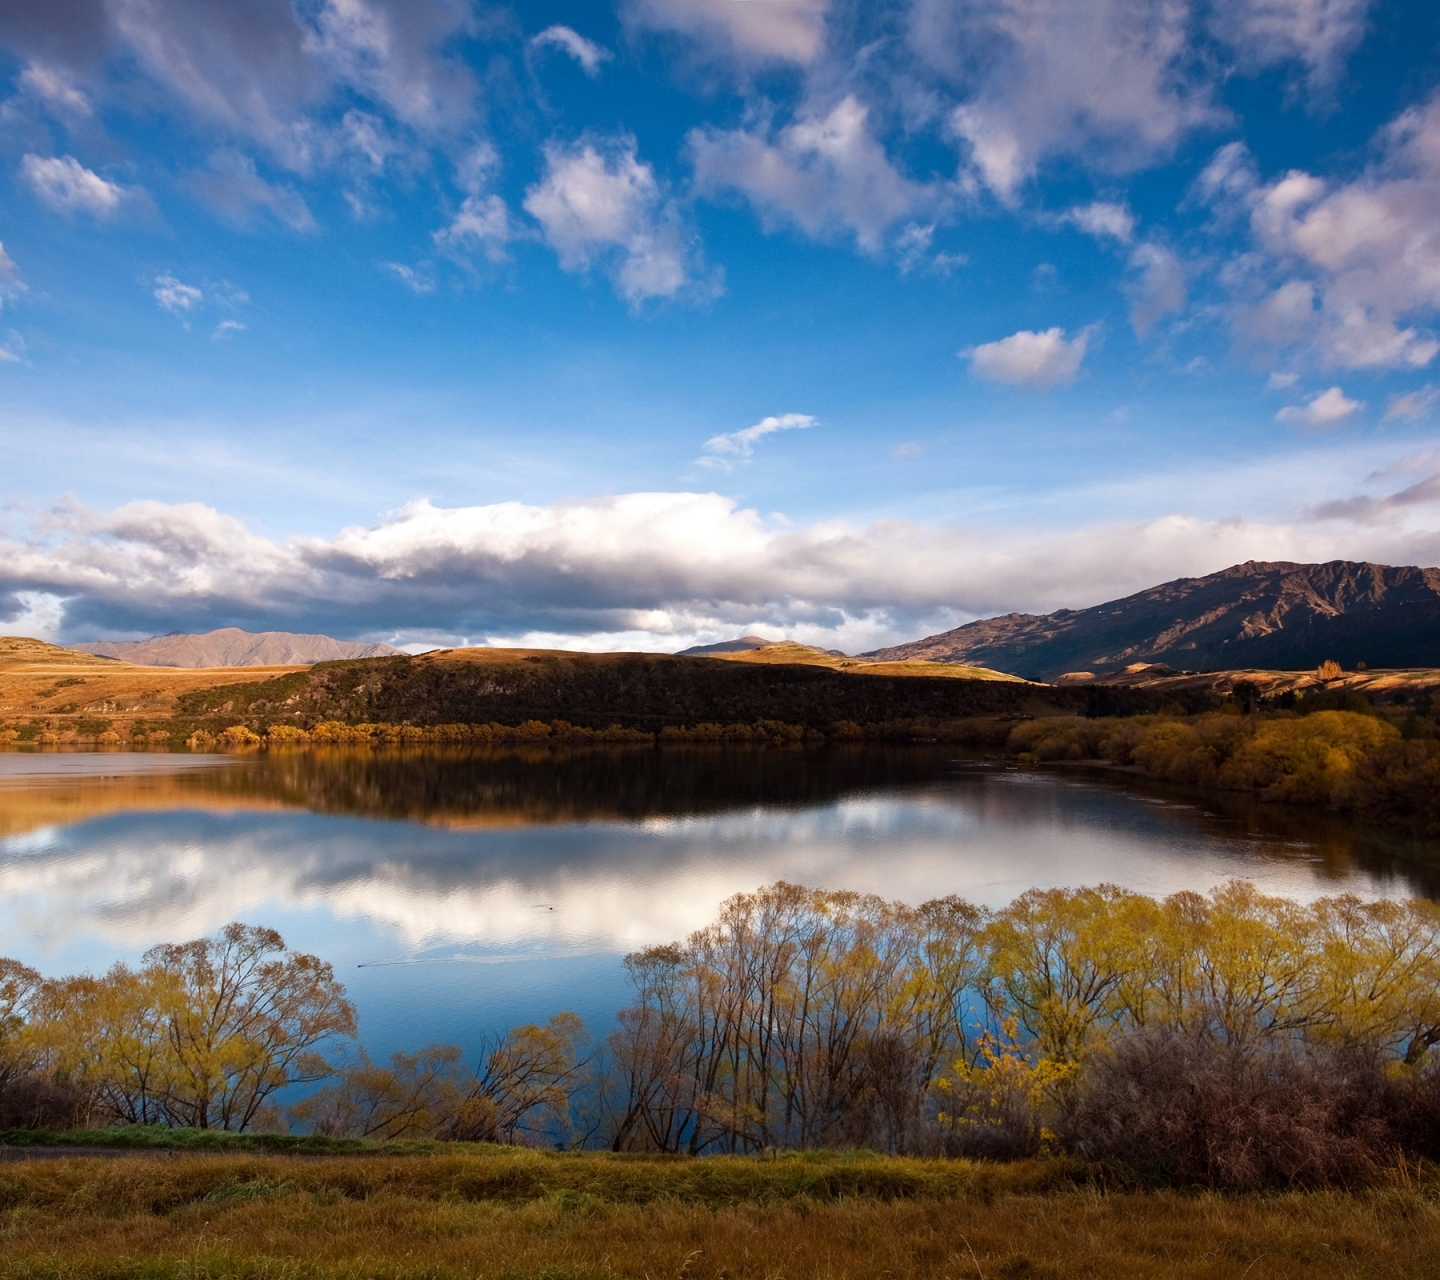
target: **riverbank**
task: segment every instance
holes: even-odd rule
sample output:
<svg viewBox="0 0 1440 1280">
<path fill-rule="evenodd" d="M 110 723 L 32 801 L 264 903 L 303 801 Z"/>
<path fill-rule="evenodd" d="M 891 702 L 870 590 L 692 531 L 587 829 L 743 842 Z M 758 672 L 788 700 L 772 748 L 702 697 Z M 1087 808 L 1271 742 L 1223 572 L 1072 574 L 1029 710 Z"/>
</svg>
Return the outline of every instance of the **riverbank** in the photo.
<svg viewBox="0 0 1440 1280">
<path fill-rule="evenodd" d="M 668 1159 L 462 1146 L 445 1152 L 307 1157 L 254 1154 L 195 1154 L 182 1159 L 80 1158 L 0 1164 L 0 1277 L 428 1277 L 687 1277 L 977 1277 L 1234 1278 L 1440 1276 L 1440 1180 L 1431 1168 L 1395 1170 L 1371 1190 L 1243 1195 L 1129 1191 L 1065 1161 L 1030 1161 L 1009 1165 L 827 1153 L 763 1158 Z"/>
</svg>

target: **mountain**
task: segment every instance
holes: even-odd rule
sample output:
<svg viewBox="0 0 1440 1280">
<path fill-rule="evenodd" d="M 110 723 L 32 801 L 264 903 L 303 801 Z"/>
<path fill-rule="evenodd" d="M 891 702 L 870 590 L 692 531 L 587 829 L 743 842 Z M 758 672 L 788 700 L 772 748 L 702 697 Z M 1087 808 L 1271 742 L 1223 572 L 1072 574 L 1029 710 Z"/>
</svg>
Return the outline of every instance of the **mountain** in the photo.
<svg viewBox="0 0 1440 1280">
<path fill-rule="evenodd" d="M 401 652 L 387 645 L 336 640 L 328 636 L 274 632 L 250 633 L 233 627 L 220 629 L 202 635 L 172 634 L 135 642 L 92 642 L 68 646 L 74 650 L 139 665 L 188 668 L 251 666 L 308 665 L 329 660 L 399 656 Z"/>
<path fill-rule="evenodd" d="M 715 656 L 761 649 L 776 643 L 751 634 L 734 640 L 707 645 L 693 646 L 679 652 L 676 656 Z"/>
<path fill-rule="evenodd" d="M 1063 610 L 1044 616 L 1015 613 L 978 621 L 944 633 L 864 655 L 881 661 L 914 659 L 977 664 L 1044 681 L 1076 670 L 1108 675 L 1134 663 L 1165 663 L 1182 670 L 1211 671 L 1244 668 L 1303 670 L 1332 658 L 1349 670 L 1362 662 L 1373 668 L 1440 667 L 1440 570 L 1337 561 L 1320 564 L 1247 562 L 1205 577 L 1178 579 L 1122 599 L 1081 610 Z"/>
</svg>

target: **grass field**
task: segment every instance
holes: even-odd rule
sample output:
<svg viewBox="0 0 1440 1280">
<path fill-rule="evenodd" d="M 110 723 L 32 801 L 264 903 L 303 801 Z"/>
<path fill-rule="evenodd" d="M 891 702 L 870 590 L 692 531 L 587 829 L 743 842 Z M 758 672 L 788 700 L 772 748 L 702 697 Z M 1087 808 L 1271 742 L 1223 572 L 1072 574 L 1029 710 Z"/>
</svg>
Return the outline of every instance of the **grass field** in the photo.
<svg viewBox="0 0 1440 1280">
<path fill-rule="evenodd" d="M 844 1155 L 684 1160 L 462 1148 L 317 1156 L 233 1152 L 80 1157 L 0 1163 L 0 1277 L 266 1277 L 648 1277 L 652 1278 L 953 1277 L 1255 1278 L 1440 1276 L 1440 1179 L 1397 1172 L 1379 1189 L 1231 1197 L 1203 1193 L 1106 1190 L 1061 1161 L 1000 1166 Z"/>
<path fill-rule="evenodd" d="M 44 742 L 80 730 L 91 738 L 121 730 L 128 746 L 130 728 L 138 721 L 161 723 L 175 715 L 179 695 L 224 684 L 267 680 L 303 667 L 275 667 L 192 669 L 138 666 L 84 654 L 26 638 L 0 637 L 0 731 L 20 723 L 38 727 L 37 740 Z"/>
</svg>

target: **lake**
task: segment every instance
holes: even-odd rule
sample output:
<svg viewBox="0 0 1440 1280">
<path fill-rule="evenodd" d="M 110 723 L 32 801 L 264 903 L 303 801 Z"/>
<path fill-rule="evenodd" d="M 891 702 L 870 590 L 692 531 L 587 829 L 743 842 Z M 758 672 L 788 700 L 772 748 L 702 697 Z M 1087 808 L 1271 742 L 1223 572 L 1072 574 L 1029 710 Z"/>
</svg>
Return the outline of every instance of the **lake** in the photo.
<svg viewBox="0 0 1440 1280">
<path fill-rule="evenodd" d="M 724 897 L 780 879 L 819 887 L 859 889 L 914 903 L 952 893 L 998 907 L 1026 888 L 1113 882 L 1151 894 L 1207 889 L 1233 876 L 1298 899 L 1351 891 L 1362 896 L 1440 895 L 1440 852 L 1327 815 L 1166 789 L 1111 771 L 1020 768 L 938 747 L 821 749 L 686 748 L 511 752 L 339 750 L 247 755 L 0 753 L 0 951 L 53 975 L 136 961 L 151 944 L 195 937 L 235 919 L 277 928 L 291 946 L 330 959 L 358 1007 L 362 1042 L 375 1054 L 443 1039 L 474 1051 L 484 1036 L 570 1008 L 601 1032 L 629 997 L 620 957 L 644 945 L 678 939 L 711 920 Z"/>
</svg>

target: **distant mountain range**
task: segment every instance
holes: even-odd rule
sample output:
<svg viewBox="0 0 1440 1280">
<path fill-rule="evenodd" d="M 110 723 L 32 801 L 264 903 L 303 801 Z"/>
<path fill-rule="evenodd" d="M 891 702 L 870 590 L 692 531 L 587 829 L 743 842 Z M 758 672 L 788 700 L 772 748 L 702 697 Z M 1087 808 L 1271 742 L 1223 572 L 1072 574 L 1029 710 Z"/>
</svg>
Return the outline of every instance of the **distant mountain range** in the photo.
<svg viewBox="0 0 1440 1280">
<path fill-rule="evenodd" d="M 400 656 L 400 651 L 384 644 L 368 644 L 334 639 L 328 636 L 275 632 L 251 633 L 232 627 L 197 635 L 175 633 L 133 642 L 102 641 L 70 645 L 70 649 L 141 665 L 186 668 L 303 665 L 332 660 Z"/>
<path fill-rule="evenodd" d="M 1063 610 L 1044 616 L 1015 613 L 976 622 L 917 641 L 874 651 L 863 656 L 884 661 L 923 660 L 981 665 L 1040 681 L 1083 670 L 1106 676 L 1134 663 L 1164 663 L 1181 670 L 1208 671 L 1248 668 L 1303 671 L 1331 658 L 1350 670 L 1363 662 L 1371 668 L 1440 667 L 1440 570 L 1336 561 L 1322 564 L 1248 562 L 1205 577 L 1178 579 L 1116 601 L 1081 610 Z"/>
</svg>

